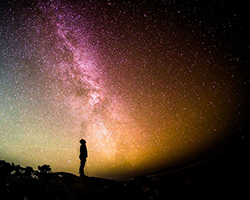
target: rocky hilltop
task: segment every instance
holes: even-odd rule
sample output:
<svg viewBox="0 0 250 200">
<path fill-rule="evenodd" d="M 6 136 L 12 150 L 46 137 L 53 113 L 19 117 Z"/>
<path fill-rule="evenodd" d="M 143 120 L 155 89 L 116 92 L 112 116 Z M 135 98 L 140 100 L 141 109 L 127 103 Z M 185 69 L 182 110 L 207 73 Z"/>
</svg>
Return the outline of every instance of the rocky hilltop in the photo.
<svg viewBox="0 0 250 200">
<path fill-rule="evenodd" d="M 113 181 L 105 179 L 90 177 L 78 177 L 72 174 L 63 172 L 57 173 L 53 173 L 50 171 L 43 170 L 37 171 L 34 170 L 30 167 L 23 168 L 18 165 L 12 164 L 6 162 L 1 160 L 0 163 L 0 184 L 1 196 L 5 199 L 13 199 L 28 200 L 32 199 L 41 200 L 59 199 L 64 200 L 93 199 L 130 199 L 127 192 L 125 192 L 125 188 L 123 184 Z"/>
</svg>

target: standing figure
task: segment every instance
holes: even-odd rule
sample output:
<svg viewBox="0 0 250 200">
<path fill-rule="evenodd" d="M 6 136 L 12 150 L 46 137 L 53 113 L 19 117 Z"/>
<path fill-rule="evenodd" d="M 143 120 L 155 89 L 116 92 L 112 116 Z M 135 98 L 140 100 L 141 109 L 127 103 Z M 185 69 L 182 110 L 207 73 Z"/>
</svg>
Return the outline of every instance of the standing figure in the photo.
<svg viewBox="0 0 250 200">
<path fill-rule="evenodd" d="M 86 159 L 88 156 L 86 144 L 86 141 L 83 139 L 81 139 L 80 142 L 81 143 L 80 150 L 80 157 L 79 155 L 80 162 L 80 166 L 79 170 L 80 176 L 81 177 L 85 176 L 84 172 L 85 162 L 86 164 Z"/>
</svg>

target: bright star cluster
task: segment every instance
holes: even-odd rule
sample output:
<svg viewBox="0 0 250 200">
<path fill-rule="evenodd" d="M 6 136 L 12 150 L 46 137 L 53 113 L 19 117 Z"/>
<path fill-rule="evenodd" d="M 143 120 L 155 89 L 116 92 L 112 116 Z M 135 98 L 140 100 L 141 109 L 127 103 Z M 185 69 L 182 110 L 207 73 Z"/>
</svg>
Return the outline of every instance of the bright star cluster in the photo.
<svg viewBox="0 0 250 200">
<path fill-rule="evenodd" d="M 227 1 L 215 2 L 209 4 L 187 1 L 180 3 L 176 1 L 76 1 L 57 0 L 55 1 L 22 1 L 1 2 L 0 15 L 0 148 L 0 159 L 35 167 L 42 164 L 50 164 L 53 171 L 65 171 L 77 174 L 79 165 L 79 141 L 82 137 L 87 141 L 88 157 L 85 170 L 87 175 L 112 178 L 136 175 L 154 171 L 186 162 L 202 155 L 221 144 L 226 143 L 233 129 L 237 128 L 244 117 L 249 106 L 249 77 L 245 68 L 248 64 L 246 52 L 249 47 L 249 41 L 243 33 L 248 29 L 248 22 L 241 13 L 241 8 L 231 6 Z"/>
</svg>

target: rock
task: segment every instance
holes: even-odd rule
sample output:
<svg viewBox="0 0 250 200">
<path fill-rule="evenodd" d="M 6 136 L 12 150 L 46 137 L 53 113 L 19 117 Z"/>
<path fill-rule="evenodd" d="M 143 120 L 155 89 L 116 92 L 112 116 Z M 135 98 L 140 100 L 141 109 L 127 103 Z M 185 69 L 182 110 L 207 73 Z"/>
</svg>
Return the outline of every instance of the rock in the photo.
<svg viewBox="0 0 250 200">
<path fill-rule="evenodd" d="M 31 175 L 32 178 L 35 179 L 39 179 L 39 177 L 32 172 Z"/>
<path fill-rule="evenodd" d="M 20 174 L 24 174 L 26 172 L 25 169 L 19 168 L 18 170 Z"/>
<path fill-rule="evenodd" d="M 9 174 L 11 175 L 15 175 L 16 174 L 16 170 L 14 170 Z"/>
</svg>

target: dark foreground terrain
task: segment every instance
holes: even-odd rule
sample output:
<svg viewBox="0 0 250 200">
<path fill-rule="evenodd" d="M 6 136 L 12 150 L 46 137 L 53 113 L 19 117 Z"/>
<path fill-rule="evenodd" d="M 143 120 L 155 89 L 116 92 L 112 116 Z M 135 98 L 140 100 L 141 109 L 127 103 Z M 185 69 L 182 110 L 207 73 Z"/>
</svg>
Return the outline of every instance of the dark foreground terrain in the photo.
<svg viewBox="0 0 250 200">
<path fill-rule="evenodd" d="M 150 200 L 157 199 L 180 199 L 184 198 L 205 199 L 211 198 L 214 199 L 224 199 L 228 198 L 233 199 L 249 199 L 249 145 L 241 143 L 230 149 L 225 153 L 216 157 L 207 160 L 198 164 L 190 163 L 185 167 L 177 168 L 170 171 L 160 171 L 150 175 L 116 181 L 91 177 L 85 177 L 81 178 L 71 174 L 62 172 L 58 173 L 54 173 L 44 170 L 35 171 L 30 167 L 23 168 L 18 165 L 8 163 L 0 159 L 0 199 L 31 200 L 48 200 L 57 199 L 63 200 L 114 199 L 146 199 Z"/>
<path fill-rule="evenodd" d="M 4 161 L 0 161 L 0 172 L 1 178 L 0 183 L 1 199 L 16 199 L 25 200 L 34 199 L 38 200 L 41 199 L 47 200 L 52 199 L 72 200 L 83 199 L 101 199 L 105 198 L 114 199 L 129 199 L 125 192 L 123 184 L 113 181 L 105 179 L 90 177 L 84 177 L 80 178 L 75 175 L 67 173 L 62 172 L 58 173 L 43 173 L 33 170 L 29 167 L 23 168 L 22 167 L 7 163 Z"/>
</svg>

